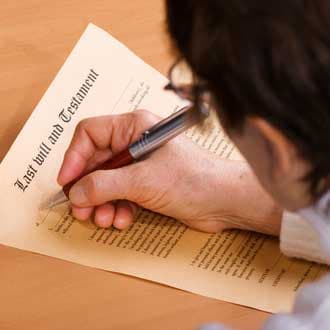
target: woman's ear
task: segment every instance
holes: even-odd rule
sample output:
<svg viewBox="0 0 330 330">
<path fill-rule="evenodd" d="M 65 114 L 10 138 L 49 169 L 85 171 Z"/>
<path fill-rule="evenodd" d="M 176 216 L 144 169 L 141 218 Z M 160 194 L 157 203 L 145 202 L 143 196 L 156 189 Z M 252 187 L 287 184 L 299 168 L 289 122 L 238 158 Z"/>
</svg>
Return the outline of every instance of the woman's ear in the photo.
<svg viewBox="0 0 330 330">
<path fill-rule="evenodd" d="M 286 136 L 285 136 L 275 127 L 269 123 L 265 120 L 260 118 L 247 118 L 250 129 L 255 130 L 257 134 L 263 139 L 265 144 L 272 159 L 272 176 L 274 180 L 283 179 L 284 176 L 289 179 L 296 175 L 292 170 L 296 167 L 297 155 L 296 149 L 295 147 Z"/>
</svg>

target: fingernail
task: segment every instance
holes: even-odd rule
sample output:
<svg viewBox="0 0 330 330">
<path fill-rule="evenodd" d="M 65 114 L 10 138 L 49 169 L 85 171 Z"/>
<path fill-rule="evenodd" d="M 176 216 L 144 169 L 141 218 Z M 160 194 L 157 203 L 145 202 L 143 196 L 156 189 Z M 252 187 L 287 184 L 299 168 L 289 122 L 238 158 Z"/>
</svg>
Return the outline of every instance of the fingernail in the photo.
<svg viewBox="0 0 330 330">
<path fill-rule="evenodd" d="M 79 206 L 87 203 L 88 201 L 85 188 L 84 187 L 84 186 L 78 183 L 79 184 L 75 184 L 71 189 L 69 195 L 70 201 L 75 205 Z"/>
</svg>

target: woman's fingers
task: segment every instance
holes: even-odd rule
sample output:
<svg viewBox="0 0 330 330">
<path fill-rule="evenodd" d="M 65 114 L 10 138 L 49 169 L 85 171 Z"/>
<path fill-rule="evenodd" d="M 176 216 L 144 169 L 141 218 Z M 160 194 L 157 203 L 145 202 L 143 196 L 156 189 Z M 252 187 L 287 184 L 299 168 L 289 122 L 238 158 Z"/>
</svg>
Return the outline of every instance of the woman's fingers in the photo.
<svg viewBox="0 0 330 330">
<path fill-rule="evenodd" d="M 88 167 L 90 159 L 92 159 L 97 150 L 111 149 L 112 121 L 112 117 L 97 117 L 83 120 L 77 126 L 69 147 L 66 152 L 64 158 L 58 177 L 58 181 L 60 185 L 64 185 L 78 176 Z"/>
<path fill-rule="evenodd" d="M 115 215 L 115 206 L 111 203 L 105 203 L 105 204 L 98 206 L 95 210 L 94 221 L 97 226 L 103 228 L 109 228 L 113 223 Z"/>
<path fill-rule="evenodd" d="M 114 227 L 120 230 L 127 229 L 133 222 L 138 208 L 137 205 L 131 202 L 125 200 L 121 200 L 117 202 L 116 207 L 116 211 L 114 219 L 113 224 Z"/>
<path fill-rule="evenodd" d="M 100 206 L 96 207 L 95 212 L 94 221 L 97 226 L 103 228 L 108 228 L 112 226 L 120 230 L 126 229 L 133 223 L 134 219 L 136 213 L 138 208 L 137 208 L 136 204 L 130 202 L 125 200 L 121 200 L 116 202 L 115 204 L 111 203 L 107 203 Z"/>
<path fill-rule="evenodd" d="M 84 221 L 90 219 L 94 210 L 94 208 L 92 207 L 83 208 L 72 205 L 72 214 L 76 219 Z"/>
<path fill-rule="evenodd" d="M 94 221 L 97 226 L 103 228 L 108 228 L 112 226 L 120 230 L 127 229 L 133 222 L 138 208 L 136 204 L 125 200 L 121 200 L 116 202 L 116 204 L 110 203 L 106 203 L 95 208 L 95 213 L 93 207 L 82 208 L 72 205 L 72 213 L 75 218 L 83 221 L 91 218 L 94 211 Z"/>
<path fill-rule="evenodd" d="M 90 167 L 90 162 L 94 157 L 96 152 L 102 150 L 111 150 L 114 154 L 123 150 L 146 129 L 151 126 L 151 123 L 157 121 L 157 117 L 146 111 L 137 111 L 130 113 L 121 115 L 96 117 L 83 120 L 77 126 L 69 147 L 66 152 L 58 177 L 58 183 L 63 186 L 83 173 L 83 171 Z"/>
</svg>

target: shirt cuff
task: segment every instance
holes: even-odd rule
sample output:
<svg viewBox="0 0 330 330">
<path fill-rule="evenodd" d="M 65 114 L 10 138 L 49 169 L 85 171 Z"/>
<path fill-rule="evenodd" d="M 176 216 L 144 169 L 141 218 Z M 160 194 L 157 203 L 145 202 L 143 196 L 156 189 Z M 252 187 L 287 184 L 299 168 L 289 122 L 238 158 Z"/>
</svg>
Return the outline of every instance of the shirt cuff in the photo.
<svg viewBox="0 0 330 330">
<path fill-rule="evenodd" d="M 280 237 L 280 247 L 282 252 L 289 257 L 293 257 L 300 258 L 315 262 L 330 264 L 330 260 L 326 257 L 322 251 L 319 235 L 315 229 L 309 221 L 296 214 L 284 211 L 282 221 Z"/>
</svg>

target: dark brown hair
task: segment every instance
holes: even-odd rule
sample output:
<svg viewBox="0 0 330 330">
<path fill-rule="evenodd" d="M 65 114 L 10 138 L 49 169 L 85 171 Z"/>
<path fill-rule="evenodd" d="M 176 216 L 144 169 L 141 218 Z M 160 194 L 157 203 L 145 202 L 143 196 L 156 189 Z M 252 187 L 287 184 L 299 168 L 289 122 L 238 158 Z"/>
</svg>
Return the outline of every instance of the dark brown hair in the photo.
<svg viewBox="0 0 330 330">
<path fill-rule="evenodd" d="M 301 155 L 312 164 L 313 169 L 308 177 L 314 189 L 321 178 L 329 177 L 330 171 L 330 0 L 324 0 L 178 0 L 166 0 L 168 30 L 176 47 L 198 76 L 206 81 L 212 94 L 221 106 L 218 110 L 227 127 L 239 130 L 248 116 L 262 117 L 276 127 L 296 145 Z"/>
</svg>

